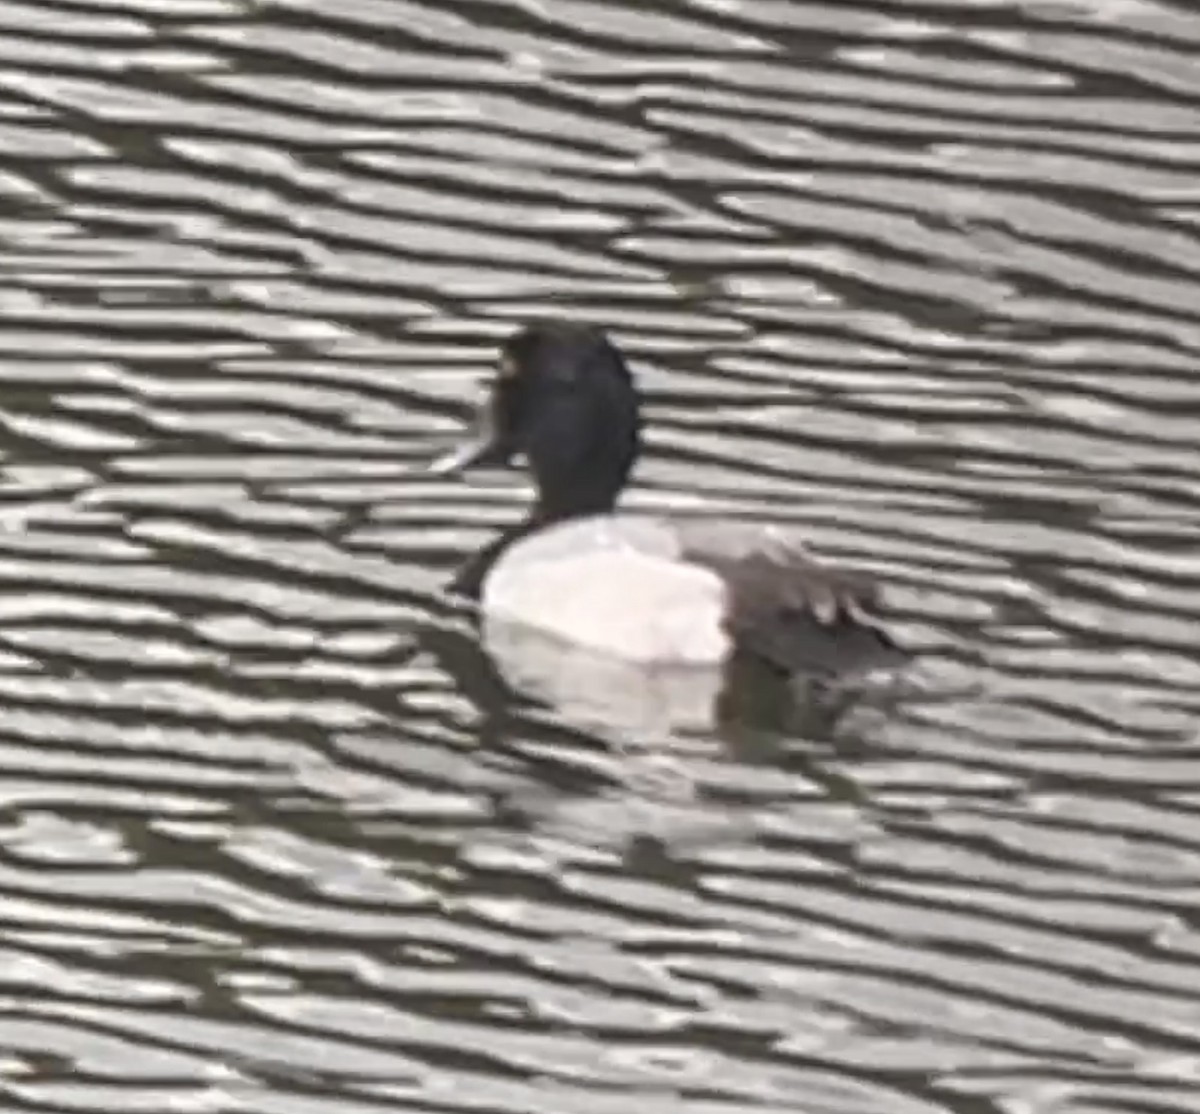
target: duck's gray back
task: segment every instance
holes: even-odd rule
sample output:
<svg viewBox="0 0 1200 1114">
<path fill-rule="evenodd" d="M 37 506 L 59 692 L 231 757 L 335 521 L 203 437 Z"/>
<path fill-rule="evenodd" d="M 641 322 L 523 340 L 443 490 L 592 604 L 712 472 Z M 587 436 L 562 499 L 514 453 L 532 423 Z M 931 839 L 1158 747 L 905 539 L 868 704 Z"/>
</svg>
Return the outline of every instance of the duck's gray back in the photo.
<svg viewBox="0 0 1200 1114">
<path fill-rule="evenodd" d="M 784 672 L 829 676 L 863 672 L 898 661 L 900 655 L 875 618 L 876 588 L 870 577 L 823 563 L 808 551 L 795 533 L 781 528 L 686 519 L 664 520 L 617 514 L 577 519 L 532 534 L 507 550 L 488 576 L 482 602 L 488 619 L 517 623 L 595 651 L 645 663 L 706 664 L 722 660 L 735 650 L 747 653 Z"/>
<path fill-rule="evenodd" d="M 807 549 L 796 532 L 786 528 L 680 519 L 674 524 L 683 557 L 720 575 L 728 591 L 726 627 L 735 645 L 785 672 L 830 675 L 863 672 L 903 660 L 901 653 L 881 627 L 876 612 L 878 587 L 870 576 L 823 562 Z"/>
</svg>

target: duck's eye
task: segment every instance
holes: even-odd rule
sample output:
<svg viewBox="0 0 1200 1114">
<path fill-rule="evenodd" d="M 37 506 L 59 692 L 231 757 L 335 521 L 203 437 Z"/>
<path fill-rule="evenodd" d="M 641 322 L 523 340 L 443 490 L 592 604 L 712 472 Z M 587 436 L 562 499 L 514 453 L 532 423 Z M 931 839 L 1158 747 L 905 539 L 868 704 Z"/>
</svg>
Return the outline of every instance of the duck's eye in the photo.
<svg viewBox="0 0 1200 1114">
<path fill-rule="evenodd" d="M 520 392 L 517 382 L 500 376 L 495 376 L 490 385 L 492 398 L 499 404 L 511 404 L 516 398 Z"/>
</svg>

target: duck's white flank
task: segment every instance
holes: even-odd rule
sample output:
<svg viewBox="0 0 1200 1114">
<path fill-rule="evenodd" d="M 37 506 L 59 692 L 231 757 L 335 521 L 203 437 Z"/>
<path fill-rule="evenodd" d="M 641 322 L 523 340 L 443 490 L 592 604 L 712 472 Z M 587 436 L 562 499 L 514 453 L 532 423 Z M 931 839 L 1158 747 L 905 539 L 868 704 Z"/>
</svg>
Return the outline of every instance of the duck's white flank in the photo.
<svg viewBox="0 0 1200 1114">
<path fill-rule="evenodd" d="M 723 625 L 728 600 L 726 585 L 715 573 L 681 559 L 679 543 L 672 530 L 658 523 L 608 515 L 569 522 L 537 533 L 507 549 L 490 573 L 484 587 L 482 605 L 488 617 L 517 623 L 595 652 L 642 663 L 706 665 L 722 661 L 731 647 Z"/>
</svg>

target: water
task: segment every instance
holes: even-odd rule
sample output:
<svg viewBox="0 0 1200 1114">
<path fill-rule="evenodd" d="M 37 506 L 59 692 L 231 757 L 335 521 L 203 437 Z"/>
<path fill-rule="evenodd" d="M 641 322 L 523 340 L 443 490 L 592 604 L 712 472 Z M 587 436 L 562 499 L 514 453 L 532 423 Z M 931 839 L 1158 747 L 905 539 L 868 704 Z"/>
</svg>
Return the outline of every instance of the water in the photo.
<svg viewBox="0 0 1200 1114">
<path fill-rule="evenodd" d="M 4 1110 L 290 1114 L 804 1111 L 808 1114 L 1191 1114 L 1200 1080 L 1200 754 L 1197 750 L 1200 484 L 1199 15 L 1161 0 L 915 2 L 374 0 L 6 0 L 0 6 L 0 579 L 0 973 L 0 1089 Z M 920 681 L 896 700 L 683 740 L 665 752 L 508 698 L 462 640 L 436 586 L 527 498 L 519 483 L 466 485 L 417 468 L 458 431 L 500 336 L 535 313 L 609 324 L 650 393 L 651 445 L 630 504 L 797 525 L 821 552 L 875 570 L 886 583 L 893 631 L 920 654 Z"/>
</svg>

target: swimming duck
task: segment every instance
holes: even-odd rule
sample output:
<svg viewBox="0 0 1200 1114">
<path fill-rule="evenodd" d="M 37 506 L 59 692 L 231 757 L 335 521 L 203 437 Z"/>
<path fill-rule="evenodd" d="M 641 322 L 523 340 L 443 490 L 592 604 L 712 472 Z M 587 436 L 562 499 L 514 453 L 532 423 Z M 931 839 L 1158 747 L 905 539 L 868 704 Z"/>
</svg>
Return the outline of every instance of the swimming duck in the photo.
<svg viewBox="0 0 1200 1114">
<path fill-rule="evenodd" d="M 490 391 L 477 413 L 473 436 L 431 466 L 439 474 L 459 473 L 471 467 L 508 465 L 520 454 L 536 488 L 536 500 L 526 519 L 496 537 L 460 569 L 449 588 L 479 601 L 484 619 L 538 632 L 553 644 L 644 666 L 715 666 L 737 656 L 782 674 L 829 678 L 894 663 L 900 652 L 875 615 L 876 586 L 868 577 L 818 561 L 788 530 L 729 522 L 650 518 L 615 511 L 638 456 L 642 429 L 639 394 L 625 359 L 603 330 L 574 324 L 528 324 L 504 342 Z"/>
</svg>

